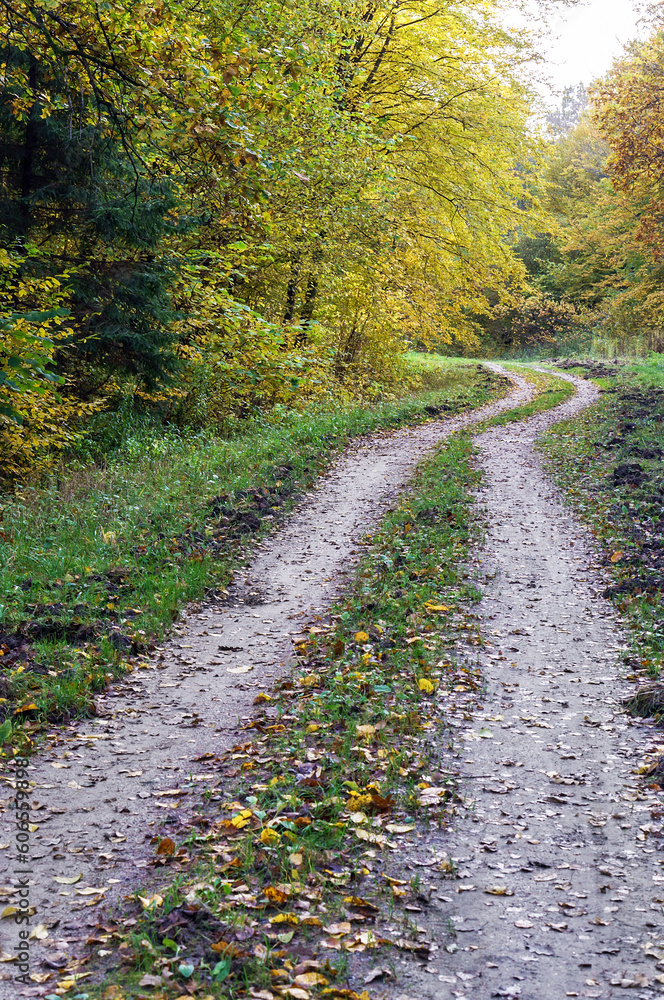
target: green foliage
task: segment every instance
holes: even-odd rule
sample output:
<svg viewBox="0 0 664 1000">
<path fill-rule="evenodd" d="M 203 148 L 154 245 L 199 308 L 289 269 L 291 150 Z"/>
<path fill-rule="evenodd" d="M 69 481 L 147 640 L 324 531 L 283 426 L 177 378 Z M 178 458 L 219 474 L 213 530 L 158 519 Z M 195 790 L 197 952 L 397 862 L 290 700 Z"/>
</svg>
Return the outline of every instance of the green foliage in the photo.
<svg viewBox="0 0 664 1000">
<path fill-rule="evenodd" d="M 95 0 L 0 0 L 4 18 L 0 63 L 0 239 L 16 250 L 24 283 L 57 282 L 69 328 L 50 356 L 78 399 L 112 408 L 132 390 L 141 406 L 184 425 L 220 425 L 231 416 L 324 398 L 377 398 L 382 391 L 408 387 L 402 355 L 411 343 L 477 348 L 480 330 L 474 317 L 487 311 L 486 287 L 507 301 L 523 282 L 524 270 L 512 247 L 516 232 L 530 232 L 538 215 L 533 180 L 518 165 L 537 161 L 537 145 L 528 127 L 531 99 L 520 71 L 532 56 L 525 34 L 504 27 L 494 0 L 401 1 L 248 5 L 241 0 L 215 0 L 202 6 L 158 0 L 100 3 Z"/>
<path fill-rule="evenodd" d="M 519 249 L 537 290 L 573 307 L 579 313 L 580 327 L 593 332 L 595 347 L 606 353 L 627 352 L 633 354 L 661 348 L 664 326 L 664 299 L 662 292 L 664 238 L 662 188 L 664 177 L 657 151 L 661 141 L 661 75 L 664 64 L 664 34 L 659 26 L 647 40 L 631 43 L 609 73 L 592 87 L 588 108 L 569 122 L 558 121 L 547 159 L 548 206 L 552 214 L 551 228 L 535 240 L 521 239 Z"/>
</svg>

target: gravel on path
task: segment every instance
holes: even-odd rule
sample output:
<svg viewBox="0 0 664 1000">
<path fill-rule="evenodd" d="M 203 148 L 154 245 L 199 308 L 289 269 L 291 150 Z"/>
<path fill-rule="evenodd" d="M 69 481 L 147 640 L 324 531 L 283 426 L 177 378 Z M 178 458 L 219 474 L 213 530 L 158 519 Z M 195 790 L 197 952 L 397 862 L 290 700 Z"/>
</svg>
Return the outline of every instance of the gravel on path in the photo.
<svg viewBox="0 0 664 1000">
<path fill-rule="evenodd" d="M 150 843 L 162 819 L 185 821 L 204 786 L 216 777 L 211 759 L 241 740 L 237 721 L 250 715 L 256 690 L 287 671 L 292 660 L 292 639 L 339 595 L 359 556 L 357 548 L 363 535 L 375 526 L 406 485 L 418 461 L 453 432 L 528 401 L 536 390 L 524 380 L 504 371 L 517 387 L 504 398 L 472 412 L 355 442 L 303 500 L 288 522 L 261 546 L 246 572 L 239 576 L 227 603 L 190 612 L 175 631 L 178 637 L 155 652 L 148 669 L 137 671 L 98 700 L 99 716 L 57 734 L 50 750 L 34 755 L 27 769 L 35 792 L 31 803 L 30 868 L 16 860 L 17 831 L 11 790 L 16 778 L 9 764 L 2 774 L 7 797 L 0 799 L 0 906 L 17 905 L 19 888 L 34 909 L 30 927 L 45 926 L 31 942 L 31 971 L 44 976 L 44 957 L 64 967 L 81 951 L 103 905 L 113 903 L 145 882 L 154 847 Z M 0 999 L 49 993 L 49 985 L 16 987 L 16 969 L 6 960 L 15 955 L 20 927 L 6 917 L 0 926 Z"/>
<path fill-rule="evenodd" d="M 487 645 L 459 652 L 483 667 L 488 691 L 471 722 L 455 721 L 457 752 L 447 764 L 459 772 L 465 802 L 453 833 L 432 832 L 406 860 L 420 876 L 416 858 L 450 855 L 458 867 L 458 881 L 428 875 L 432 903 L 416 916 L 420 934 L 433 942 L 428 966 L 409 960 L 398 963 L 399 981 L 388 993 L 399 1000 L 487 1000 L 494 997 L 545 1000 L 577 997 L 659 996 L 664 990 L 664 882 L 661 796 L 642 785 L 635 773 L 646 751 L 663 742 L 661 732 L 623 713 L 620 696 L 630 689 L 620 657 L 628 645 L 611 605 L 599 595 L 603 587 L 591 538 L 566 507 L 544 471 L 534 446 L 537 436 L 554 422 L 575 415 L 599 396 L 594 385 L 574 378 L 577 396 L 555 409 L 518 424 L 495 428 L 476 438 L 486 479 L 477 501 L 488 511 L 488 531 L 479 571 L 486 590 L 478 611 Z"/>
</svg>

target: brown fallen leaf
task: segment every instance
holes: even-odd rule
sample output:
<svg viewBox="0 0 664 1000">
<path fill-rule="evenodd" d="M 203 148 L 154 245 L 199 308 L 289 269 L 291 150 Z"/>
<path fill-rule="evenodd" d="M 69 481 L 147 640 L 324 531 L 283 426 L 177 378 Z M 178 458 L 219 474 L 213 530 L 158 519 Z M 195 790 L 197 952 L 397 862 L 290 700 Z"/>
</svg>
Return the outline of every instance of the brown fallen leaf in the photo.
<svg viewBox="0 0 664 1000">
<path fill-rule="evenodd" d="M 165 837 L 159 843 L 156 851 L 157 855 L 163 855 L 170 856 L 175 853 L 176 846 L 174 842 L 171 838 Z"/>
<path fill-rule="evenodd" d="M 367 985 L 382 977 L 389 978 L 393 978 L 394 975 L 391 969 L 380 967 L 373 967 L 367 974 L 364 979 L 364 984 Z"/>
<path fill-rule="evenodd" d="M 163 982 L 162 976 L 146 973 L 141 979 L 138 984 L 140 986 L 161 986 Z"/>
<path fill-rule="evenodd" d="M 322 986 L 326 986 L 329 984 L 329 980 L 324 976 L 318 972 L 314 971 L 310 971 L 295 976 L 294 980 L 294 984 L 301 987 Z"/>
<path fill-rule="evenodd" d="M 246 956 L 247 952 L 231 942 L 227 942 L 223 940 L 220 940 L 210 946 L 214 952 L 226 958 L 238 958 Z"/>
<path fill-rule="evenodd" d="M 323 926 L 323 931 L 328 934 L 334 936 L 349 934 L 351 931 L 351 924 L 347 921 L 338 922 Z"/>
<path fill-rule="evenodd" d="M 274 886 L 269 886 L 264 890 L 264 894 L 270 902 L 276 905 L 282 905 L 288 901 L 289 894 L 282 890 Z"/>
<path fill-rule="evenodd" d="M 359 908 L 366 910 L 372 913 L 379 913 L 379 907 L 367 900 L 360 897 L 353 896 L 344 897 L 343 903 Z"/>
</svg>

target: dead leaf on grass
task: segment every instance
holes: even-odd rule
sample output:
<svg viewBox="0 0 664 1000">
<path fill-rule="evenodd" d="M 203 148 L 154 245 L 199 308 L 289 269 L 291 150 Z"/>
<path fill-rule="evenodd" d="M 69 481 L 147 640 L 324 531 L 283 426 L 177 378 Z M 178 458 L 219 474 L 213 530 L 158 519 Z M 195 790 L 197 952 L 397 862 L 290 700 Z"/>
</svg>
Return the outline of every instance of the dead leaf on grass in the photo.
<svg viewBox="0 0 664 1000">
<path fill-rule="evenodd" d="M 294 983 L 297 986 L 303 987 L 320 986 L 326 986 L 330 983 L 326 977 L 319 973 L 314 971 L 310 971 L 295 976 Z"/>
</svg>

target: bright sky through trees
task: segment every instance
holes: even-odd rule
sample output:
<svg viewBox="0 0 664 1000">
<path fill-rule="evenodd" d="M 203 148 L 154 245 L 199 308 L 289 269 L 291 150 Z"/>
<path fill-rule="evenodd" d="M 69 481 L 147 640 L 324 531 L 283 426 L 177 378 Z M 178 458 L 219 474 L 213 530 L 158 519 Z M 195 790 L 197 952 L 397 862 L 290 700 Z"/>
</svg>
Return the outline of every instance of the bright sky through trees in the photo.
<svg viewBox="0 0 664 1000">
<path fill-rule="evenodd" d="M 614 58 L 620 54 L 625 43 L 636 37 L 639 33 L 637 23 L 639 14 L 635 0 L 588 0 L 574 8 L 561 9 L 559 14 L 551 23 L 552 42 L 548 54 L 548 71 L 555 85 L 560 88 L 581 82 L 588 84 L 594 79 L 603 75 L 609 69 Z"/>
</svg>

